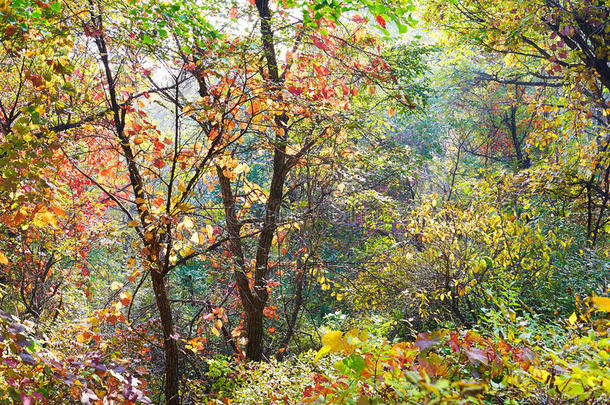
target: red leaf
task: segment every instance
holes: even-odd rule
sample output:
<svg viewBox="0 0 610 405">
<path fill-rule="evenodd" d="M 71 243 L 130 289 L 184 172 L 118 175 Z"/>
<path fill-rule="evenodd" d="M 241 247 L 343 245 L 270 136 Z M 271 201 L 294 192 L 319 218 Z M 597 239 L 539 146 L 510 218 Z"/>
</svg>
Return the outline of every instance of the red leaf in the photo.
<svg viewBox="0 0 610 405">
<path fill-rule="evenodd" d="M 327 51 L 329 50 L 329 48 L 326 44 L 325 41 L 315 38 L 313 41 L 314 45 L 318 48 L 322 50 Z"/>
<path fill-rule="evenodd" d="M 381 26 L 385 29 L 386 27 L 386 23 L 385 19 L 381 16 L 380 15 L 376 15 L 376 20 L 379 24 Z"/>
<path fill-rule="evenodd" d="M 359 23 L 366 23 L 367 21 L 367 19 L 357 14 L 352 19 L 354 22 Z"/>
<path fill-rule="evenodd" d="M 157 158 L 159 159 L 156 159 L 153 165 L 159 169 L 163 168 L 165 165 L 165 161 L 163 159 Z"/>
<path fill-rule="evenodd" d="M 304 90 L 300 87 L 290 86 L 288 89 L 289 92 L 295 95 L 299 96 L 303 91 Z"/>
</svg>

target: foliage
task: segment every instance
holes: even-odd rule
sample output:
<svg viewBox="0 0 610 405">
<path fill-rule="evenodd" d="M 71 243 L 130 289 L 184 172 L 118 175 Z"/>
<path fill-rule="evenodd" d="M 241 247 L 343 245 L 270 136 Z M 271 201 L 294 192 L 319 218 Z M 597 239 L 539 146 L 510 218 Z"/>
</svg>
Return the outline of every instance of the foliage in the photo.
<svg viewBox="0 0 610 405">
<path fill-rule="evenodd" d="M 431 333 L 420 333 L 413 342 L 392 342 L 369 337 L 367 333 L 354 329 L 347 332 L 331 331 L 324 336 L 322 348 L 315 358 L 331 354 L 326 360 L 320 360 L 324 372 L 315 374 L 313 384 L 307 387 L 304 393 L 307 402 L 314 402 L 320 398 L 325 403 L 358 403 L 362 401 L 377 403 L 482 403 L 489 401 L 509 401 L 513 403 L 534 403 L 542 400 L 602 403 L 610 396 L 610 381 L 607 374 L 608 360 L 608 320 L 601 317 L 592 320 L 594 310 L 590 307 L 578 315 L 574 315 L 568 320 L 571 331 L 559 336 L 528 318 L 507 319 L 502 316 L 495 321 L 500 333 L 480 332 L 473 330 L 441 330 Z"/>
<path fill-rule="evenodd" d="M 609 7 L 602 1 L 324 0 L 233 0 L 222 3 L 199 0 L 0 0 L 0 307 L 0 374 L 0 403 L 141 403 L 192 404 L 207 403 L 608 403 L 608 293 L 610 260 L 610 128 Z"/>
<path fill-rule="evenodd" d="M 48 340 L 34 338 L 33 323 L 23 322 L 3 311 L 0 315 L 0 402 L 8 404 L 17 403 L 29 404 L 40 403 L 56 403 L 57 398 L 63 398 L 67 402 L 88 404 L 100 401 L 116 401 L 126 404 L 152 403 L 142 391 L 142 382 L 128 373 L 120 361 L 106 358 L 102 352 L 92 352 L 70 353 L 68 347 L 58 347 L 56 342 L 50 348 Z"/>
</svg>

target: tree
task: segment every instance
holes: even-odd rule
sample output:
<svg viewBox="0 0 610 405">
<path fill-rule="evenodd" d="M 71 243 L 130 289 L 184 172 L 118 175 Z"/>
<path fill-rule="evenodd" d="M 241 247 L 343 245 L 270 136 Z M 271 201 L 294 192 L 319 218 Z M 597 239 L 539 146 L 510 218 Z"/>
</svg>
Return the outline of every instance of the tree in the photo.
<svg viewBox="0 0 610 405">
<path fill-rule="evenodd" d="M 570 196 L 582 209 L 582 217 L 574 218 L 585 227 L 588 240 L 594 245 L 607 221 L 607 173 L 606 154 L 608 143 L 608 121 L 606 93 L 609 89 L 607 58 L 607 20 L 608 8 L 604 2 L 594 1 L 571 2 L 551 1 L 504 2 L 500 4 L 489 2 L 468 3 L 459 1 L 448 4 L 432 1 L 426 8 L 439 17 L 434 19 L 451 38 L 463 37 L 471 39 L 469 44 L 491 53 L 504 55 L 504 60 L 516 73 L 512 77 L 492 76 L 494 80 L 502 83 L 521 82 L 525 85 L 558 86 L 569 86 L 539 99 L 536 108 L 531 137 L 526 148 L 541 154 L 547 164 L 531 173 L 538 180 L 530 182 L 553 190 L 555 196 L 561 198 Z M 587 145 L 585 153 L 577 152 L 570 140 L 575 138 Z M 526 17 L 527 24 L 520 23 Z"/>
<path fill-rule="evenodd" d="M 357 116 L 350 112 L 350 101 L 357 93 L 356 86 L 384 84 L 391 93 L 396 91 L 384 78 L 392 79 L 391 71 L 378 54 L 369 50 L 375 42 L 364 34 L 360 26 L 356 26 L 354 34 L 350 28 L 340 26 L 331 20 L 320 18 L 315 29 L 299 24 L 295 26 L 290 23 L 291 16 L 285 13 L 279 14 L 293 35 L 292 46 L 283 63 L 278 61 L 274 39 L 279 34 L 272 31 L 268 2 L 255 2 L 261 22 L 261 51 L 265 58 L 264 67 L 257 64 L 255 55 L 236 55 L 241 59 L 249 61 L 244 71 L 235 71 L 236 61 L 231 65 L 232 72 L 223 76 L 229 79 L 212 88 L 204 78 L 214 75 L 204 69 L 210 62 L 202 59 L 195 61 L 200 96 L 211 101 L 206 109 L 207 117 L 214 116 L 218 127 L 209 126 L 209 120 L 199 122 L 211 128 L 209 137 L 229 137 L 233 128 L 240 127 L 240 132 L 231 138 L 232 144 L 216 162 L 216 173 L 222 196 L 231 256 L 234 260 L 236 284 L 245 313 L 247 340 L 246 357 L 258 361 L 263 357 L 264 310 L 269 297 L 267 284 L 270 280 L 270 252 L 276 231 L 281 223 L 280 210 L 285 197 L 284 184 L 289 173 L 313 148 L 322 149 L 346 136 L 339 126 L 346 125 Z M 252 202 L 239 198 L 237 185 L 244 180 L 244 187 L 251 188 L 244 169 L 253 150 L 263 152 L 271 149 L 273 164 L 267 170 L 269 184 L 260 216 L 252 218 L 246 216 Z M 229 106 L 218 103 L 217 94 L 230 94 Z M 347 39 L 355 35 L 358 48 L 350 44 Z M 210 55 L 208 49 L 197 49 L 197 54 Z M 248 259 L 248 248 L 252 248 L 252 265 Z M 356 58 L 356 62 L 347 61 L 346 56 Z M 258 240 L 249 246 L 252 235 Z"/>
<path fill-rule="evenodd" d="M 354 54 L 343 37 L 319 34 L 318 29 L 335 30 L 336 24 L 317 15 L 315 25 L 292 26 L 297 46 L 303 37 L 313 41 L 303 59 L 294 60 L 290 52 L 282 75 L 275 50 L 268 3 L 259 1 L 256 5 L 261 22 L 261 48 L 251 49 L 245 40 L 235 40 L 229 30 L 222 34 L 186 4 L 152 3 L 146 13 L 131 5 L 89 1 L 65 6 L 79 49 L 85 56 L 74 76 L 84 78 L 94 77 L 91 88 L 77 87 L 80 117 L 67 116 L 55 129 L 69 131 L 61 150 L 68 162 L 124 214 L 140 239 L 139 251 L 143 271 L 135 270 L 129 279 L 150 276 L 162 328 L 165 357 L 165 395 L 167 403 L 178 403 L 179 359 L 178 336 L 166 283 L 170 272 L 178 266 L 222 245 L 207 225 L 191 216 L 201 195 L 199 186 L 204 176 L 213 189 L 210 174 L 215 172 L 225 207 L 227 237 L 233 257 L 239 265 L 234 273 L 246 315 L 248 344 L 247 357 L 258 361 L 262 355 L 263 310 L 266 302 L 266 281 L 269 270 L 269 252 L 279 221 L 279 210 L 284 197 L 284 183 L 289 170 L 299 163 L 299 159 L 325 137 L 341 133 L 335 126 L 342 121 L 329 119 L 334 111 L 311 117 L 312 106 L 328 108 L 331 100 L 343 98 L 342 107 L 357 92 L 341 82 L 348 76 L 369 84 L 383 83 L 386 66 L 374 53 L 365 52 L 362 60 L 344 70 L 345 78 L 333 78 L 334 89 L 324 83 L 331 77 L 332 71 L 321 63 L 324 51 L 336 68 L 345 62 L 334 47 L 340 46 Z M 242 240 L 231 182 L 247 165 L 236 160 L 239 142 L 250 142 L 263 149 L 273 145 L 273 164 L 270 189 L 258 235 L 259 242 L 255 257 L 254 284 L 250 286 L 239 252 Z M 142 100 L 152 95 L 173 114 L 173 128 L 158 129 L 147 117 L 146 106 Z M 148 63 L 165 63 L 168 57 L 175 63 L 166 70 L 172 83 L 159 86 L 151 71 L 143 66 Z M 90 165 L 77 157 L 83 155 L 105 160 L 99 177 L 89 172 Z M 288 144 L 289 116 L 309 136 L 292 138 L 296 146 Z M 189 75 L 194 78 L 199 90 L 192 100 L 188 85 Z M 374 40 L 360 33 L 356 37 L 363 47 L 373 46 Z M 120 37 L 126 24 L 133 30 L 130 40 Z M 265 57 L 266 67 L 254 68 L 261 54 Z M 300 78 L 291 77 L 290 67 L 299 66 Z M 283 101 L 284 97 L 302 101 L 291 106 Z M 274 123 L 267 127 L 259 122 L 268 116 Z M 210 7 L 209 11 L 218 15 L 225 11 Z M 299 80 L 308 80 L 309 89 L 303 87 Z M 320 129 L 323 119 L 330 121 Z M 96 58 L 100 71 L 96 76 Z M 264 140 L 269 132 L 273 140 Z M 289 154 L 289 147 L 298 149 Z M 203 236 L 198 229 L 207 229 Z M 291 95 L 284 95 L 286 87 Z"/>
</svg>

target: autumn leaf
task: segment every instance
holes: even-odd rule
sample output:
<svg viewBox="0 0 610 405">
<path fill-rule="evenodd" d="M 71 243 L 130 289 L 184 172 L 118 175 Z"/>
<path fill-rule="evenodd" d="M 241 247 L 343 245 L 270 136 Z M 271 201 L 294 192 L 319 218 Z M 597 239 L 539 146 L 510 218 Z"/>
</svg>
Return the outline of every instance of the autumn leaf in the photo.
<svg viewBox="0 0 610 405">
<path fill-rule="evenodd" d="M 120 302 L 125 306 L 129 305 L 129 304 L 131 301 L 131 294 L 128 292 L 122 292 L 120 296 Z"/>
<path fill-rule="evenodd" d="M 0 264 L 7 265 L 9 264 L 8 258 L 3 254 L 5 253 L 0 252 Z"/>
<path fill-rule="evenodd" d="M 56 215 L 61 217 L 65 217 L 66 216 L 66 212 L 60 208 L 58 207 L 52 206 L 51 209 L 55 214 Z"/>
<path fill-rule="evenodd" d="M 593 302 L 598 309 L 599 311 L 610 312 L 610 297 L 603 297 L 595 296 L 591 298 Z"/>
<path fill-rule="evenodd" d="M 572 325 L 573 325 L 577 322 L 578 318 L 576 314 L 575 313 L 571 313 L 573 314 L 568 318 L 569 323 Z"/>
<path fill-rule="evenodd" d="M 163 168 L 165 165 L 165 161 L 163 159 L 157 158 L 159 159 L 156 159 L 153 165 L 154 166 L 159 169 Z"/>
<path fill-rule="evenodd" d="M 35 398 L 31 396 L 24 393 L 21 393 L 20 398 L 23 405 L 33 405 L 35 402 Z"/>
<path fill-rule="evenodd" d="M 377 15 L 375 16 L 377 23 L 385 29 L 386 27 L 386 22 L 384 18 L 380 15 Z"/>
<path fill-rule="evenodd" d="M 340 351 L 343 347 L 343 340 L 342 342 L 343 333 L 340 331 L 332 331 L 325 334 L 322 338 L 322 343 L 327 346 L 333 351 Z"/>
<path fill-rule="evenodd" d="M 352 21 L 356 22 L 357 23 L 362 24 L 367 22 L 367 19 L 358 14 L 357 14 L 352 17 Z"/>
</svg>

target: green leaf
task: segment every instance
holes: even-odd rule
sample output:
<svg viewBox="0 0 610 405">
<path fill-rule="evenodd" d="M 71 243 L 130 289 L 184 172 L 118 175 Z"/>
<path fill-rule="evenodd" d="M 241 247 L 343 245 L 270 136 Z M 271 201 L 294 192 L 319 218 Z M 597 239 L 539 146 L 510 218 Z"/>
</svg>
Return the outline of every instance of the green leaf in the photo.
<svg viewBox="0 0 610 405">
<path fill-rule="evenodd" d="M 364 370 L 366 366 L 366 363 L 364 359 L 361 355 L 355 354 L 350 355 L 350 356 L 343 360 L 344 364 L 350 369 L 354 371 L 357 375 L 361 374 Z"/>
</svg>

